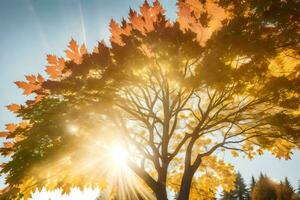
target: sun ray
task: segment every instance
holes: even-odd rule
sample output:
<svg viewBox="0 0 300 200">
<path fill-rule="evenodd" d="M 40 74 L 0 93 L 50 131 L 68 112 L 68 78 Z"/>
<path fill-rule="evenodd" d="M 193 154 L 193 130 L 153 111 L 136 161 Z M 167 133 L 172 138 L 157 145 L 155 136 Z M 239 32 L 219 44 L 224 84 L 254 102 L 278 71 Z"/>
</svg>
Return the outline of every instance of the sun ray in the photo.
<svg viewBox="0 0 300 200">
<path fill-rule="evenodd" d="M 80 22 L 82 34 L 84 44 L 87 46 L 87 41 L 86 32 L 84 18 L 82 8 L 81 0 L 78 0 L 79 13 L 80 15 L 79 14 L 80 18 Z"/>
<path fill-rule="evenodd" d="M 46 34 L 44 32 L 40 22 L 39 17 L 38 17 L 33 4 L 32 4 L 31 0 L 27 0 L 28 7 L 32 15 L 33 15 L 34 23 L 37 29 L 38 33 L 40 36 L 43 43 L 46 48 L 46 50 L 48 53 L 51 49 L 48 41 L 46 37 Z"/>
</svg>

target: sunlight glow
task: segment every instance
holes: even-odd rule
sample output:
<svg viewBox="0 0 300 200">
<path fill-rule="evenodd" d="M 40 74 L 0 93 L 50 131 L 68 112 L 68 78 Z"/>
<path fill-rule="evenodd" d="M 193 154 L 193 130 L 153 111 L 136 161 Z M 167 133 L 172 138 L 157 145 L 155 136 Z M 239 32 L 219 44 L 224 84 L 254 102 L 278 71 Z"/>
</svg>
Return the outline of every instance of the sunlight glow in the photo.
<svg viewBox="0 0 300 200">
<path fill-rule="evenodd" d="M 79 131 L 79 127 L 78 126 L 73 124 L 69 124 L 67 127 L 67 131 L 72 135 L 77 135 L 78 131 Z"/>
<path fill-rule="evenodd" d="M 111 157 L 112 164 L 119 166 L 125 167 L 124 166 L 126 165 L 127 157 L 128 159 L 128 154 L 126 150 L 120 145 L 114 145 L 111 149 L 110 155 Z"/>
</svg>

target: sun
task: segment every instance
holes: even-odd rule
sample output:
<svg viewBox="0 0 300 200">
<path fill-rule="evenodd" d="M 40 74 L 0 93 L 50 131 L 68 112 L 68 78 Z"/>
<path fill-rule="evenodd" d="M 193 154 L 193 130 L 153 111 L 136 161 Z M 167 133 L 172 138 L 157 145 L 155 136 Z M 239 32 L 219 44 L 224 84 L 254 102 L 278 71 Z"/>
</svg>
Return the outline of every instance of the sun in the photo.
<svg viewBox="0 0 300 200">
<path fill-rule="evenodd" d="M 125 148 L 121 145 L 120 144 L 116 144 L 112 146 L 110 150 L 110 155 L 109 155 L 113 165 L 125 167 L 123 166 L 126 166 L 127 161 L 128 157 L 128 153 Z"/>
</svg>

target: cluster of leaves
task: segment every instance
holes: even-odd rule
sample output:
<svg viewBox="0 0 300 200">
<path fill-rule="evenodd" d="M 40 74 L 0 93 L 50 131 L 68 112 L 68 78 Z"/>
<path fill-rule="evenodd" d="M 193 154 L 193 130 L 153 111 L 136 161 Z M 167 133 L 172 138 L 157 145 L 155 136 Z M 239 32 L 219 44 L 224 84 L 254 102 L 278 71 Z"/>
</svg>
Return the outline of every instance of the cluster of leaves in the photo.
<svg viewBox="0 0 300 200">
<path fill-rule="evenodd" d="M 32 95 L 34 99 L 27 101 L 25 105 L 12 104 L 6 107 L 11 111 L 15 113 L 23 120 L 17 124 L 6 124 L 6 131 L 1 132 L 1 137 L 5 137 L 7 141 L 1 149 L 1 154 L 10 157 L 11 161 L 2 165 L 2 173 L 7 174 L 6 179 L 7 183 L 14 183 L 3 191 L 8 191 L 7 196 L 3 195 L 3 198 L 11 199 L 24 197 L 26 200 L 30 194 L 36 187 L 40 189 L 45 186 L 49 189 L 53 189 L 58 186 L 49 180 L 49 176 L 44 175 L 48 173 L 42 168 L 47 168 L 48 159 L 58 159 L 54 155 L 60 152 L 65 152 L 67 157 L 68 150 L 61 146 L 61 144 L 71 145 L 75 143 L 74 138 L 66 134 L 65 117 L 56 115 L 59 113 L 67 113 L 72 116 L 69 105 L 64 101 L 58 98 L 49 98 L 49 91 L 42 86 L 46 80 L 40 74 L 37 76 L 31 75 L 25 76 L 27 81 L 19 81 L 15 82 L 17 86 L 24 90 L 23 95 Z M 48 64 L 46 71 L 51 79 L 57 79 L 61 78 L 65 63 L 65 60 L 52 55 L 47 55 Z M 78 47 L 75 41 L 71 40 L 69 48 L 66 52 L 69 62 L 81 62 L 81 56 L 78 52 Z M 83 56 L 86 52 L 84 45 L 79 49 Z M 66 184 L 58 183 L 62 186 L 66 186 Z M 50 132 L 53 134 L 45 134 L 45 132 Z M 69 186 L 64 189 L 69 190 Z M 23 191 L 18 191 L 21 187 Z M 68 180 L 70 183 L 75 181 Z M 14 168 L 13 172 L 9 170 Z M 30 162 L 31 165 L 25 164 Z M 72 109 L 74 114 L 74 107 Z"/>
<path fill-rule="evenodd" d="M 167 20 L 160 4 L 156 0 L 151 7 L 146 1 L 141 7 L 140 13 L 130 10 L 128 20 L 122 20 L 120 25 L 112 20 L 110 24 L 111 32 L 111 47 L 102 42 L 89 54 L 84 45 L 80 46 L 72 39 L 66 52 L 67 59 L 49 55 L 46 70 L 49 79 L 32 75 L 26 76 L 26 81 L 16 81 L 17 86 L 24 90 L 24 95 L 33 95 L 35 99 L 27 101 L 24 105 L 11 104 L 7 107 L 23 120 L 20 124 L 7 124 L 7 130 L 0 134 L 6 141 L 1 149 L 1 155 L 10 156 L 11 160 L 3 164 L 1 173 L 7 176 L 6 181 L 8 185 L 3 195 L 3 199 L 18 199 L 21 194 L 26 199 L 35 188 L 45 187 L 51 189 L 59 187 L 68 192 L 71 187 L 79 187 L 90 186 L 103 188 L 108 180 L 99 169 L 99 165 L 105 165 L 105 147 L 112 140 L 123 140 L 134 157 L 134 162 L 129 162 L 129 166 L 160 199 L 166 198 L 166 188 L 173 190 L 183 199 L 187 199 L 191 191 L 190 199 L 213 198 L 219 185 L 226 190 L 232 190 L 234 183 L 233 167 L 219 159 L 216 153 L 230 150 L 234 157 L 244 154 L 250 158 L 267 150 L 279 158 L 289 159 L 293 149 L 299 148 L 300 113 L 299 36 L 299 1 L 279 1 L 267 0 L 262 2 L 253 0 L 246 1 L 224 0 L 213 1 L 182 0 L 178 2 L 178 19 L 174 22 Z"/>
<path fill-rule="evenodd" d="M 197 200 L 214 199 L 217 193 L 218 187 L 222 186 L 223 190 L 228 192 L 233 190 L 235 185 L 232 183 L 236 183 L 236 176 L 234 172 L 234 166 L 226 163 L 222 160 L 220 160 L 216 157 L 211 156 L 204 159 L 202 164 L 199 169 L 199 173 L 202 175 L 194 178 L 192 184 L 191 189 L 190 200 Z M 183 174 L 175 171 L 170 173 L 169 181 L 170 189 L 176 192 L 178 192 L 180 188 L 179 184 L 182 178 Z"/>
</svg>

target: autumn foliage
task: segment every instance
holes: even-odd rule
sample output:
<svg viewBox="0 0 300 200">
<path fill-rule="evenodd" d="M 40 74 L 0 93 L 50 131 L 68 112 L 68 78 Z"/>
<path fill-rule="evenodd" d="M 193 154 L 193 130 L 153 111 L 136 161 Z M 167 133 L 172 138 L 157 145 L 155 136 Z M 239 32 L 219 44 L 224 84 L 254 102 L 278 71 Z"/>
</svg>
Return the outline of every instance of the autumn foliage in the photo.
<svg viewBox="0 0 300 200">
<path fill-rule="evenodd" d="M 181 0 L 178 3 L 178 16 L 175 22 L 168 20 L 158 0 L 150 4 L 145 2 L 138 12 L 130 10 L 128 18 L 118 23 L 111 19 L 110 26 L 110 45 L 101 42 L 89 53 L 84 45 L 79 45 L 72 39 L 69 44 L 65 58 L 48 55 L 46 69 L 48 77 L 43 77 L 39 74 L 25 76 L 26 81 L 15 81 L 16 85 L 23 90 L 23 94 L 34 97 L 23 105 L 12 104 L 6 107 L 21 119 L 20 123 L 6 125 L 6 130 L 0 133 L 5 140 L 0 154 L 12 158 L 7 162 L 2 164 L 2 174 L 6 175 L 7 186 L 2 195 L 2 199 L 27 199 L 34 190 L 44 187 L 50 190 L 60 188 L 67 192 L 73 187 L 83 188 L 89 186 L 104 189 L 110 188 L 109 195 L 113 196 L 125 193 L 120 188 L 120 182 L 111 180 L 111 166 L 109 166 L 109 151 L 111 144 L 120 143 L 130 155 L 126 165 L 132 176 L 130 180 L 122 181 L 127 196 L 132 194 L 133 198 L 158 199 L 162 200 L 167 199 L 167 191 L 172 191 L 180 200 L 193 199 L 213 199 L 220 185 L 226 192 L 233 189 L 235 178 L 234 167 L 223 161 L 221 155 L 228 151 L 234 156 L 246 156 L 250 159 L 267 151 L 279 158 L 290 159 L 293 150 L 299 148 L 300 131 L 299 99 L 300 95 L 299 48 L 298 42 L 299 26 L 297 14 L 300 7 L 298 1 L 249 1 L 221 0 L 217 1 Z"/>
</svg>

